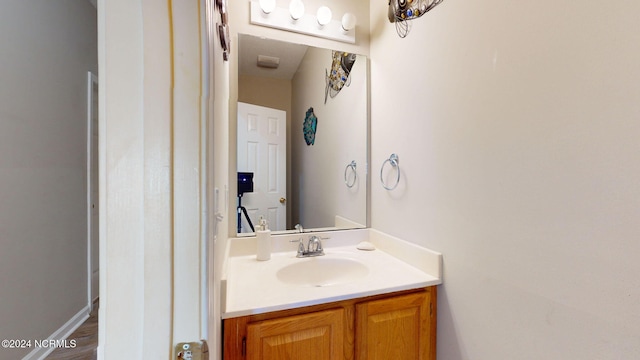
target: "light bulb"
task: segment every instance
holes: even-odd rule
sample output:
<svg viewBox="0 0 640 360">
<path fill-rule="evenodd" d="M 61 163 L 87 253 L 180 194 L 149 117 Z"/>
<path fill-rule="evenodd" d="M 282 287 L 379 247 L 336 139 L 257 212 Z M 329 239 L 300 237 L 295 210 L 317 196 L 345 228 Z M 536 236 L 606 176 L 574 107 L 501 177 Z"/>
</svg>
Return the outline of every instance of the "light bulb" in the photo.
<svg viewBox="0 0 640 360">
<path fill-rule="evenodd" d="M 265 14 L 269 14 L 270 13 L 275 9 L 276 5 L 276 1 L 274 0 L 259 0 L 259 3 L 260 7 Z"/>
<path fill-rule="evenodd" d="M 355 28 L 357 21 L 356 16 L 350 13 L 345 13 L 342 18 L 341 22 L 343 30 L 348 31 L 349 31 Z"/>
<path fill-rule="evenodd" d="M 297 20 L 301 18 L 304 14 L 305 9 L 304 6 L 303 2 L 300 0 L 292 0 L 290 3 L 289 8 L 290 14 L 292 18 L 292 19 Z"/>
<path fill-rule="evenodd" d="M 331 21 L 332 15 L 332 13 L 330 9 L 326 6 L 321 6 L 317 11 L 317 20 L 319 25 L 323 26 L 327 24 Z"/>
</svg>

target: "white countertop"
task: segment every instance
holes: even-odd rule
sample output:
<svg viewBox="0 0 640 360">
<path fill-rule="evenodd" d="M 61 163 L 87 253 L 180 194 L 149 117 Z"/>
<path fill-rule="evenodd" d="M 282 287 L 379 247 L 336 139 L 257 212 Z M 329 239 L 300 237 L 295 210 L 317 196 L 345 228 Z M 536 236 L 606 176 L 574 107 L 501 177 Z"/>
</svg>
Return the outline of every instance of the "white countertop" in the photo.
<svg viewBox="0 0 640 360">
<path fill-rule="evenodd" d="M 276 274 L 283 267 L 305 261 L 314 261 L 313 258 L 296 258 L 297 244 L 288 241 L 299 238 L 301 234 L 271 236 L 274 251 L 270 261 L 257 261 L 255 254 L 255 237 L 230 239 L 226 262 L 226 272 L 223 278 L 222 290 L 224 299 L 222 319 L 294 308 L 424 287 L 441 284 L 442 255 L 371 229 L 325 232 L 323 233 L 303 234 L 305 241 L 312 235 L 331 238 L 323 241 L 325 254 L 322 258 L 349 259 L 367 265 L 368 273 L 362 277 L 348 282 L 322 286 L 288 284 L 279 280 Z M 356 245 L 365 239 L 377 246 L 375 251 L 365 251 L 356 249 Z"/>
</svg>

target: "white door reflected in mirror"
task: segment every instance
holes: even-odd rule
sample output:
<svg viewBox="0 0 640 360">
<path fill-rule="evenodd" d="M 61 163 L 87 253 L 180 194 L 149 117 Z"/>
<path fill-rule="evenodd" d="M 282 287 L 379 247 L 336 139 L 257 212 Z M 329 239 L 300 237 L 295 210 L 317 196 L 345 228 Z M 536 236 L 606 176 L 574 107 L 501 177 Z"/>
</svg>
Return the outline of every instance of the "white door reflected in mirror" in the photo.
<svg viewBox="0 0 640 360">
<path fill-rule="evenodd" d="M 285 111 L 250 104 L 238 102 L 237 149 L 237 172 L 253 173 L 253 191 L 237 195 L 238 206 L 244 206 L 246 213 L 238 209 L 238 233 L 248 233 L 253 232 L 250 224 L 256 225 L 258 220 L 261 216 L 267 219 L 271 230 L 286 230 L 286 201 L 280 201 L 286 198 L 286 115 Z"/>
</svg>

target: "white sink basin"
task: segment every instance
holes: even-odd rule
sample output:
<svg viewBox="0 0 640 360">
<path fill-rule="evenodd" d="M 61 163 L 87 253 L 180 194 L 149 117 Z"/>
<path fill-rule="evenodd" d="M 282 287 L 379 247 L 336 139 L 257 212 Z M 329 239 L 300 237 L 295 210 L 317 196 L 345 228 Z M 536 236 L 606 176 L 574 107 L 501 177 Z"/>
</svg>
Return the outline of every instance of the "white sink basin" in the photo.
<svg viewBox="0 0 640 360">
<path fill-rule="evenodd" d="M 277 271 L 276 276 L 281 282 L 292 285 L 320 287 L 347 283 L 355 281 L 364 277 L 369 273 L 369 268 L 364 264 L 357 260 L 349 258 L 317 257 L 299 259 L 298 262 L 286 266 Z"/>
<path fill-rule="evenodd" d="M 224 300 L 221 315 L 225 319 L 297 308 L 426 287 L 442 283 L 442 255 L 435 252 L 371 229 L 355 229 L 351 230 L 338 230 L 315 234 L 316 236 L 332 238 L 322 244 L 326 255 L 313 258 L 296 258 L 297 241 L 303 236 L 305 241 L 312 235 L 295 233 L 272 236 L 272 255 L 270 261 L 257 261 L 255 237 L 229 239 L 225 250 L 227 255 L 220 285 L 220 293 Z M 370 241 L 377 248 L 373 251 L 363 251 L 359 249 L 362 241 Z"/>
</svg>

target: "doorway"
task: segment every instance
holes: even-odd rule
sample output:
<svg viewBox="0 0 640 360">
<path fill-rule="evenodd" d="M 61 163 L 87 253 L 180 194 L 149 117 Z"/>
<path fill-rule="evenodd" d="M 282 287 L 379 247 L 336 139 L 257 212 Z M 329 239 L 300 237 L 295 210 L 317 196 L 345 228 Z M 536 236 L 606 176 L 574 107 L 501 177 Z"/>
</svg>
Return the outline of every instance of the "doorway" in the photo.
<svg viewBox="0 0 640 360">
<path fill-rule="evenodd" d="M 248 173 L 253 174 L 253 192 L 237 193 L 238 209 L 238 233 L 254 232 L 250 224 L 257 224 L 260 217 L 264 217 L 267 221 L 271 230 L 286 230 L 286 208 L 287 204 L 286 191 L 286 112 L 281 110 L 238 102 L 237 157 L 237 172 L 242 173 Z M 245 208 L 247 212 L 241 211 L 241 206 Z"/>
</svg>

